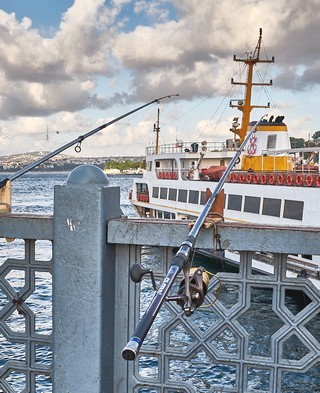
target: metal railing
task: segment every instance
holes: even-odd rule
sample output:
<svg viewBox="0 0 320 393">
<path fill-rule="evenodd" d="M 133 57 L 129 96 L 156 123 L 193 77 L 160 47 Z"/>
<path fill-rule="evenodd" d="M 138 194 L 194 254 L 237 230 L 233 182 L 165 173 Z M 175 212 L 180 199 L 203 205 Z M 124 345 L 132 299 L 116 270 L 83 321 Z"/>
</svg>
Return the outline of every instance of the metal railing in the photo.
<svg viewBox="0 0 320 393">
<path fill-rule="evenodd" d="M 158 154 L 179 153 L 198 153 L 198 151 L 212 151 L 210 152 L 219 151 L 227 151 L 225 150 L 236 151 L 238 146 L 233 146 L 227 147 L 226 142 L 204 142 L 200 143 L 194 142 L 189 142 L 177 141 L 176 143 L 166 144 L 158 146 Z M 151 146 L 146 148 L 146 155 L 156 154 L 156 146 Z"/>
<path fill-rule="evenodd" d="M 213 250 L 218 235 L 221 247 L 230 251 L 241 260 L 235 272 L 218 269 L 222 287 L 221 295 L 216 300 L 213 280 L 205 302 L 208 307 L 199 309 L 189 318 L 184 317 L 175 302 L 165 303 L 154 323 L 136 361 L 128 363 L 121 358 L 121 351 L 152 297 L 151 282 L 146 278 L 138 286 L 129 279 L 129 268 L 134 262 L 153 269 L 158 287 L 165 275 L 172 259 L 172 251 L 190 231 L 187 223 L 169 220 L 126 219 L 121 217 L 119 189 L 100 180 L 95 183 L 90 176 L 87 182 L 72 176 L 65 186 L 55 186 L 55 216 L 40 217 L 31 215 L 8 214 L 0 217 L 0 244 L 2 259 L 0 279 L 1 308 L 0 313 L 0 391 L 7 393 L 17 392 L 92 393 L 133 393 L 270 392 L 299 391 L 303 380 L 303 392 L 315 392 L 320 384 L 320 337 L 319 332 L 320 298 L 319 291 L 308 278 L 290 276 L 287 272 L 287 253 L 320 255 L 319 228 L 288 228 L 219 224 L 215 234 L 213 228 L 201 230 L 195 247 Z M 268 276 L 257 272 L 253 256 L 255 251 L 273 253 L 273 269 Z M 44 258 L 41 249 L 42 240 L 50 255 L 53 240 L 53 258 Z M 21 242 L 18 254 L 10 256 L 10 247 L 15 247 L 15 242 Z M 214 267 L 212 260 L 205 268 L 212 271 Z M 5 243 L 12 238 L 21 239 L 11 243 Z M 179 286 L 179 277 L 173 291 Z"/>
<path fill-rule="evenodd" d="M 11 393 L 19 391 L 32 392 L 42 391 L 51 392 L 52 358 L 53 339 L 52 334 L 52 240 L 52 219 L 48 217 L 32 216 L 11 215 L 1 217 L 0 250 L 0 350 L 1 354 L 0 367 L 0 391 Z"/>
<path fill-rule="evenodd" d="M 310 253 L 320 254 L 316 240 L 318 231 L 255 226 L 218 224 L 222 247 L 228 247 L 240 261 L 235 272 L 223 271 L 224 263 L 217 274 L 222 283 L 222 293 L 217 301 L 214 290 L 210 291 L 206 303 L 207 307 L 196 311 L 190 319 L 183 316 L 180 308 L 172 303 L 165 303 L 160 317 L 156 320 L 145 345 L 141 346 L 139 358 L 133 365 L 129 364 L 125 375 L 128 391 L 139 392 L 247 392 L 251 391 L 270 392 L 299 391 L 302 378 L 308 381 L 305 385 L 310 393 L 318 387 L 320 364 L 320 337 L 317 327 L 320 315 L 319 291 L 308 278 L 292 276 L 287 269 L 287 253 L 305 252 L 308 247 Z M 137 246 L 130 253 L 133 257 L 129 264 L 140 261 L 145 268 L 154 270 L 157 282 L 161 283 L 171 262 L 172 250 L 179 238 L 187 233 L 187 226 L 177 223 L 140 220 L 120 220 L 109 223 L 109 241 L 120 243 L 118 247 L 123 250 L 128 239 L 133 239 Z M 118 290 L 129 309 L 127 326 L 118 333 L 117 344 L 125 332 L 129 335 L 144 313 L 148 302 L 146 296 L 151 286 L 150 280 L 143 280 L 140 286 L 130 282 L 129 287 L 119 285 Z M 269 274 L 260 274 L 254 257 L 256 250 L 273 252 L 273 264 Z M 212 250 L 213 244 L 212 231 L 203 230 L 197 246 Z M 147 233 L 153 233 L 159 244 L 170 247 L 145 247 Z M 212 260 L 207 269 L 216 269 Z M 147 258 L 153 253 L 152 262 Z M 122 349 L 120 344 L 115 353 Z M 307 244 L 302 244 L 307 239 Z"/>
</svg>

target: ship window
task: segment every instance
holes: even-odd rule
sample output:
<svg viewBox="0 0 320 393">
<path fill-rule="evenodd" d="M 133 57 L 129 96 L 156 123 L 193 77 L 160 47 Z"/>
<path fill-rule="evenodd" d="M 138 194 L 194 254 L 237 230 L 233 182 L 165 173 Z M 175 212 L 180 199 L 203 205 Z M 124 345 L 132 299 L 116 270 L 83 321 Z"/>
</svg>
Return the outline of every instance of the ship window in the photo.
<svg viewBox="0 0 320 393">
<path fill-rule="evenodd" d="M 162 212 L 163 211 L 158 211 L 158 215 L 157 213 L 158 217 L 158 218 L 162 218 L 163 217 Z"/>
<path fill-rule="evenodd" d="M 199 191 L 190 190 L 189 193 L 189 203 L 198 204 L 199 195 Z"/>
<path fill-rule="evenodd" d="M 148 192 L 148 185 L 145 183 L 138 183 L 136 184 L 137 192 Z"/>
<path fill-rule="evenodd" d="M 302 220 L 303 213 L 304 203 L 303 201 L 285 200 L 284 203 L 284 210 L 283 217 L 286 218 L 298 220 Z"/>
<path fill-rule="evenodd" d="M 162 188 L 161 186 L 160 191 L 160 199 L 167 199 L 167 188 Z"/>
<path fill-rule="evenodd" d="M 280 217 L 281 199 L 265 198 L 264 197 L 262 214 L 265 215 L 277 217 Z"/>
<path fill-rule="evenodd" d="M 246 196 L 245 198 L 244 207 L 244 211 L 246 212 L 259 214 L 260 208 L 260 198 L 258 197 Z"/>
<path fill-rule="evenodd" d="M 178 199 L 179 202 L 187 202 L 187 190 L 179 190 Z"/>
<path fill-rule="evenodd" d="M 170 219 L 171 217 L 170 212 L 164 212 L 164 218 L 166 219 Z"/>
<path fill-rule="evenodd" d="M 232 210 L 241 211 L 242 200 L 242 196 L 240 195 L 238 195 L 230 194 L 228 200 L 228 209 Z"/>
<path fill-rule="evenodd" d="M 269 135 L 267 141 L 267 149 L 274 149 L 276 147 L 276 143 L 277 135 Z"/>
<path fill-rule="evenodd" d="M 169 195 L 168 199 L 174 201 L 176 201 L 177 195 L 177 189 L 169 188 Z"/>
<path fill-rule="evenodd" d="M 159 196 L 159 187 L 153 187 L 153 191 L 152 196 L 154 198 L 158 198 Z"/>
<path fill-rule="evenodd" d="M 160 161 L 155 161 L 155 164 L 156 168 L 160 168 Z"/>
<path fill-rule="evenodd" d="M 200 197 L 200 203 L 201 205 L 205 205 L 206 203 L 206 192 L 202 191 Z"/>
</svg>

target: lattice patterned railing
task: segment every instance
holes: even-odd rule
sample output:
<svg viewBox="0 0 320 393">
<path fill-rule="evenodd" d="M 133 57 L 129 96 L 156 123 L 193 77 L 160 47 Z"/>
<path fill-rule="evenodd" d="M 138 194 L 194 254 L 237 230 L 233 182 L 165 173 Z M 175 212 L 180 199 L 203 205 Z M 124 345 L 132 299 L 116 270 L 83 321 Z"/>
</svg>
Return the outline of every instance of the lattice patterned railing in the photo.
<svg viewBox="0 0 320 393">
<path fill-rule="evenodd" d="M 51 241 L 39 240 L 15 240 L 8 242 L 4 239 L 0 239 L 1 260 L 0 273 L 0 392 L 6 393 L 27 392 L 39 393 L 44 392 L 48 393 L 52 391 L 51 381 L 52 363 L 52 263 L 48 256 L 52 254 L 52 246 Z"/>
<path fill-rule="evenodd" d="M 111 391 L 142 393 L 265 392 L 297 392 L 314 393 L 319 391 L 320 381 L 320 317 L 319 292 L 307 279 L 286 277 L 286 259 L 284 254 L 274 254 L 274 274 L 268 277 L 252 273 L 252 252 L 240 252 L 241 260 L 239 271 L 218 273 L 223 285 L 219 300 L 210 305 L 214 300 L 213 290 L 209 291 L 206 302 L 210 307 L 200 309 L 190 318 L 183 317 L 179 308 L 173 303 L 165 303 L 143 346 L 138 361 L 127 363 L 121 358 L 120 349 L 116 350 L 114 359 L 116 384 L 125 380 L 125 388 L 110 387 Z M 16 240 L 11 244 L 0 238 L 1 257 L 0 268 L 0 393 L 48 393 L 52 391 L 50 376 L 53 368 L 52 357 L 51 277 L 53 272 L 51 258 L 51 241 L 41 240 Z M 123 323 L 115 328 L 115 346 L 121 348 L 125 343 L 124 330 L 128 329 L 129 334 L 146 308 L 152 295 L 150 279 L 143 280 L 141 288 L 128 280 L 128 266 L 134 262 L 140 261 L 154 270 L 158 284 L 162 281 L 172 260 L 172 247 L 143 247 L 131 245 L 119 245 L 116 268 L 119 273 L 115 278 L 119 287 L 116 299 L 116 318 L 120 318 Z M 176 293 L 178 283 L 171 292 Z M 123 296 L 127 290 L 127 301 Z M 118 232 L 119 240 L 124 237 Z M 15 224 L 15 231 L 21 226 Z M 210 263 L 206 268 L 212 270 Z"/>
<path fill-rule="evenodd" d="M 192 317 L 188 318 L 182 316 L 181 310 L 172 303 L 165 303 L 142 347 L 138 360 L 130 368 L 134 376 L 128 390 L 137 393 L 163 393 L 263 392 L 320 392 L 320 315 L 319 292 L 308 279 L 286 278 L 286 255 L 274 254 L 274 274 L 270 276 L 258 275 L 252 271 L 252 252 L 241 252 L 241 262 L 239 271 L 235 273 L 218 273 L 224 285 L 219 300 L 206 308 L 198 309 Z M 142 264 L 153 269 L 159 283 L 163 278 L 172 258 L 165 248 L 157 248 L 152 251 L 148 248 L 142 250 Z M 141 284 L 141 292 L 139 296 L 139 286 L 135 286 L 135 295 L 141 305 L 136 305 L 135 324 L 144 312 L 150 300 L 151 282 L 146 278 Z M 207 304 L 215 300 L 212 289 L 207 297 Z"/>
</svg>

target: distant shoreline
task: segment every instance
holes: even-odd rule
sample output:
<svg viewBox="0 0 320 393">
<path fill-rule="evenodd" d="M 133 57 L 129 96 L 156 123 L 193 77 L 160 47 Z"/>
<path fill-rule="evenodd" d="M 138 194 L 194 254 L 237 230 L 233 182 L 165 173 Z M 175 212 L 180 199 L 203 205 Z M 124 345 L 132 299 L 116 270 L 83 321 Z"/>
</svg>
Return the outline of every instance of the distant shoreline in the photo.
<svg viewBox="0 0 320 393">
<path fill-rule="evenodd" d="M 103 170 L 108 162 L 112 160 L 113 161 L 121 162 L 125 160 L 140 161 L 146 158 L 143 156 L 128 156 L 106 157 L 79 157 L 69 156 L 62 154 L 58 154 L 33 169 L 33 171 L 44 172 L 69 172 L 78 166 L 86 164 L 96 165 Z M 12 173 L 16 172 L 24 168 L 31 163 L 33 163 L 45 157 L 48 152 L 32 152 L 34 153 L 19 154 L 0 157 L 0 172 Z"/>
</svg>

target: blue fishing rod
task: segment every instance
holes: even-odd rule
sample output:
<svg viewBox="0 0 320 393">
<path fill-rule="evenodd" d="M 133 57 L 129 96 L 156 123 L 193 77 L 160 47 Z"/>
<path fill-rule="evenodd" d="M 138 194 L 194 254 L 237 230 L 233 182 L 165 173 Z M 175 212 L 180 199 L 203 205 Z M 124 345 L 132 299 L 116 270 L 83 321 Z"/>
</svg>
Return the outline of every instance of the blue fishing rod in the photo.
<svg viewBox="0 0 320 393">
<path fill-rule="evenodd" d="M 189 233 L 187 237 L 181 244 L 171 263 L 167 274 L 158 290 L 154 296 L 148 308 L 136 328 L 132 336 L 122 351 L 122 356 L 125 360 L 132 361 L 136 359 L 139 353 L 140 348 L 154 321 L 164 301 L 171 300 L 167 296 L 176 278 L 182 269 L 185 269 L 184 292 L 183 296 L 173 298 L 180 304 L 182 299 L 182 307 L 185 315 L 189 316 L 193 313 L 195 308 L 199 307 L 201 303 L 192 298 L 197 296 L 193 296 L 193 290 L 189 283 L 190 271 L 190 265 L 188 261 L 195 244 L 199 232 L 207 217 L 216 198 L 220 192 L 229 174 L 236 163 L 249 140 L 266 115 L 264 115 L 252 128 L 236 152 L 225 171 L 221 177 L 214 191 L 208 200 Z"/>
<path fill-rule="evenodd" d="M 4 178 L 0 180 L 0 188 L 4 187 L 8 181 L 14 180 L 31 170 L 45 162 L 51 158 L 71 147 L 75 145 L 75 150 L 78 154 L 81 150 L 81 143 L 87 138 L 107 127 L 138 111 L 154 103 L 158 103 L 165 98 L 169 98 L 179 96 L 179 94 L 172 94 L 155 99 L 141 106 L 118 117 L 90 131 L 85 134 L 80 136 L 57 149 L 49 153 L 45 156 L 21 169 L 15 173 Z"/>
</svg>

